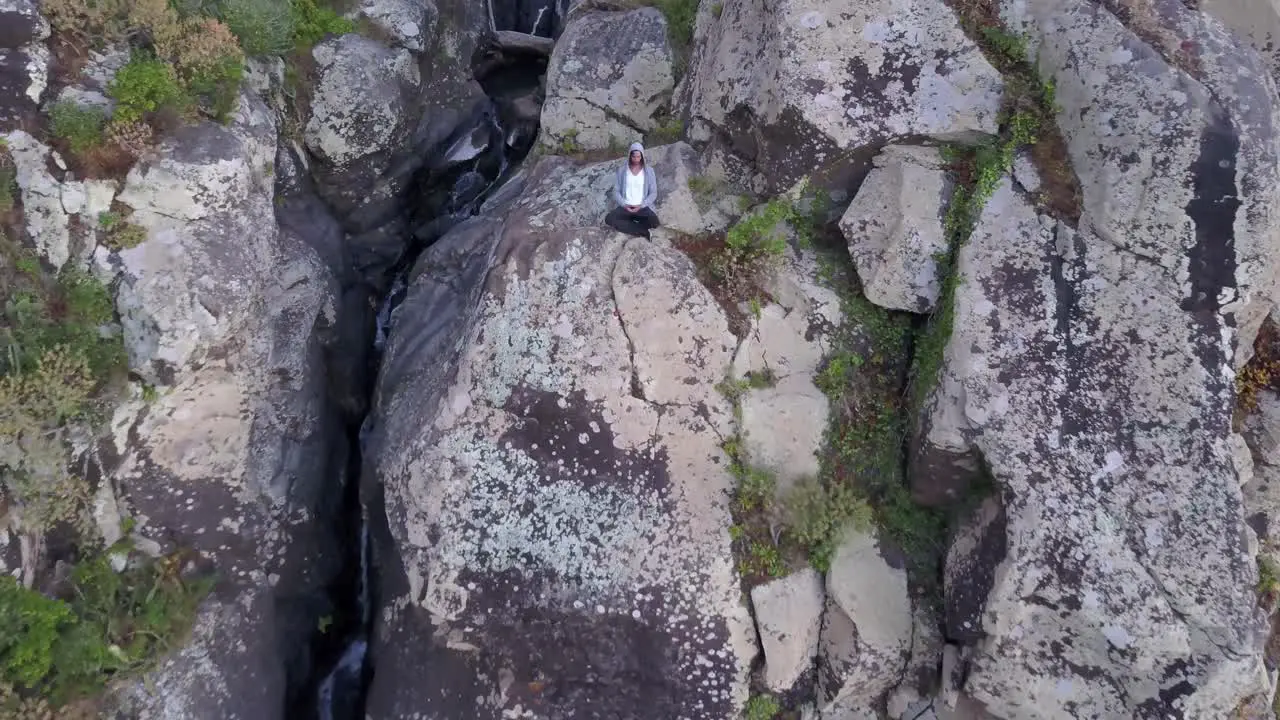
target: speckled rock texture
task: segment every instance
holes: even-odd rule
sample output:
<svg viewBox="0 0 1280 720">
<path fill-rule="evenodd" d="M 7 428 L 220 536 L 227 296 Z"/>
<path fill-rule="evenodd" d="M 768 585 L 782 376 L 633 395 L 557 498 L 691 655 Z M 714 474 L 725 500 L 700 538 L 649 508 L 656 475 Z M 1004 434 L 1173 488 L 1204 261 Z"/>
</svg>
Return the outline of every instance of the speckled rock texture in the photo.
<svg viewBox="0 0 1280 720">
<path fill-rule="evenodd" d="M 51 171 L 52 160 L 50 148 L 22 129 L 0 134 L 13 167 L 18 199 L 22 202 L 25 232 L 39 256 L 55 268 L 62 268 L 72 256 L 70 218 L 63 204 L 63 186 Z"/>
<path fill-rule="evenodd" d="M 1273 210 L 1280 202 L 1275 137 L 1278 122 L 1276 91 L 1265 62 L 1251 48 L 1206 13 L 1191 11 L 1179 0 L 1109 0 L 1101 4 L 1080 1 L 1008 0 L 1001 5 L 1002 18 L 1015 31 L 1030 35 L 1029 52 L 1039 53 L 1041 68 L 1055 79 L 1059 125 L 1066 137 L 1071 163 L 1081 182 L 1085 201 L 1081 227 L 1178 277 L 1190 276 L 1189 313 L 1218 308 L 1234 319 L 1240 331 L 1234 360 L 1237 368 L 1248 358 L 1258 328 L 1280 293 L 1273 260 L 1280 249 L 1280 230 Z M 1156 119 L 1164 111 L 1175 116 L 1173 123 Z"/>
<path fill-rule="evenodd" d="M 33 0 L 0 0 L 0 133 L 20 129 L 36 133 L 38 109 L 49 80 L 50 53 L 46 41 L 50 35 L 50 24 L 40 15 L 38 3 Z"/>
<path fill-rule="evenodd" d="M 268 280 L 242 287 L 248 319 L 199 361 L 174 369 L 169 384 L 152 400 L 138 397 L 118 407 L 112 420 L 108 457 L 119 458 L 104 486 L 121 515 L 136 520 L 135 538 L 140 549 L 163 553 L 182 548 L 198 552 L 201 564 L 218 575 L 219 584 L 198 614 L 192 637 L 145 677 L 119 688 L 115 699 L 122 717 L 139 720 L 284 720 L 287 688 L 305 680 L 311 664 L 309 639 L 320 617 L 333 611 L 323 594 L 339 573 L 343 555 L 334 531 L 340 506 L 332 468 L 342 467 L 346 444 L 327 395 L 325 361 L 336 306 L 337 284 L 313 244 L 325 238 L 303 236 L 299 229 L 316 227 L 316 217 L 297 218 L 291 202 L 299 187 L 282 177 L 279 225 L 271 213 L 271 185 L 248 190 L 268 207 L 261 225 L 229 236 L 199 231 L 201 220 L 188 220 L 191 232 L 151 229 L 152 235 L 139 249 L 181 239 L 186 278 L 218 273 L 228 279 L 218 243 L 260 238 L 257 261 L 273 270 Z M 173 155 L 216 153 L 221 146 L 180 146 L 207 136 L 179 136 L 170 148 Z M 282 153 L 282 173 L 299 177 Z"/>
<path fill-rule="evenodd" d="M 1198 8 L 1221 21 L 1227 28 L 1250 41 L 1269 63 L 1273 76 L 1280 78 L 1280 12 L 1280 0 L 1198 0 Z"/>
<path fill-rule="evenodd" d="M 359 13 L 377 28 L 395 41 L 398 46 L 416 52 L 423 50 L 433 34 L 438 16 L 438 12 L 432 0 L 363 0 L 359 6 Z"/>
<path fill-rule="evenodd" d="M 318 71 L 313 79 L 315 100 L 305 130 L 307 146 L 319 155 L 309 166 L 318 191 L 350 236 L 348 243 L 353 268 L 362 280 L 385 292 L 390 270 L 402 258 L 413 236 L 412 209 L 423 199 L 415 193 L 415 176 L 423 172 L 428 162 L 445 159 L 447 149 L 475 131 L 487 132 L 491 125 L 491 104 L 471 72 L 473 54 L 491 24 L 487 4 L 463 0 L 368 0 L 359 9 L 375 25 L 385 30 L 390 45 L 356 34 L 330 39 L 313 48 Z M 415 36 L 411 25 L 417 23 L 419 32 Z"/>
<path fill-rule="evenodd" d="M 765 659 L 763 674 L 765 684 L 773 691 L 786 692 L 807 672 L 812 671 L 817 653 L 825 595 L 821 575 L 810 567 L 756 587 L 751 590 L 752 609 Z"/>
<path fill-rule="evenodd" d="M 95 269 L 105 279 L 118 279 L 115 300 L 124 330 L 131 371 L 155 385 L 172 384 L 176 370 L 204 359 L 210 349 L 238 334 L 260 309 L 254 305 L 277 272 L 271 263 L 274 234 L 262 230 L 273 226 L 273 194 L 276 127 L 274 117 L 256 97 L 245 95 L 229 126 L 206 123 L 181 128 L 131 169 L 118 199 L 133 210 L 128 221 L 146 230 L 146 241 L 117 253 L 104 246 L 95 252 Z"/>
<path fill-rule="evenodd" d="M 732 0 L 723 4 L 719 18 L 708 12 L 699 19 L 707 25 L 682 90 L 691 114 L 690 138 L 725 144 L 754 164 L 772 190 L 787 188 L 804 176 L 840 165 L 865 163 L 870 152 L 901 137 L 927 136 L 939 139 L 971 139 L 995 132 L 1003 81 L 961 29 L 952 11 L 939 0 L 842 0 L 833 4 L 802 0 L 766 3 L 761 0 Z"/>
<path fill-rule="evenodd" d="M 1219 717 L 1268 685 L 1261 660 L 1266 629 L 1253 592 L 1257 572 L 1247 546 L 1231 432 L 1231 330 L 1218 309 L 1183 310 L 1197 301 L 1193 282 L 1153 269 L 1158 266 L 1123 247 L 1043 218 L 1006 180 L 997 189 L 959 255 L 954 331 L 945 353 L 941 383 L 935 394 L 929 439 L 974 448 L 987 464 L 1004 498 L 1003 513 L 976 522 L 958 542 L 948 570 L 948 634 L 971 643 L 963 690 L 1000 717 Z M 1259 239 L 1236 234 L 1236 249 L 1243 251 Z M 1126 238 L 1157 237 L 1132 227 Z"/>
<path fill-rule="evenodd" d="M 551 221 L 553 209 L 508 198 L 485 214 L 458 227 L 422 259 L 391 333 L 370 443 L 376 481 L 384 493 L 388 527 L 379 533 L 383 602 L 372 653 L 379 669 L 369 694 L 368 718 L 388 718 L 735 718 L 747 698 L 746 673 L 755 651 L 750 615 L 741 600 L 728 536 L 730 475 L 719 443 L 732 424 L 730 406 L 714 387 L 728 366 L 735 342 L 721 311 L 683 254 L 590 225 Z M 530 173 L 518 198 L 535 197 L 565 180 L 560 159 L 546 159 Z"/>
<path fill-rule="evenodd" d="M 624 148 L 657 126 L 657 113 L 669 105 L 673 88 L 672 55 L 667 36 L 667 22 L 658 8 L 646 7 L 624 12 L 593 12 L 577 15 L 568 24 L 553 50 L 547 74 L 547 94 L 541 117 L 541 143 L 557 148 L 563 141 L 570 140 L 584 149 Z"/>
<path fill-rule="evenodd" d="M 936 257 L 947 254 L 948 246 L 943 223 L 952 188 L 937 147 L 913 146 L 890 146 L 876 156 L 873 167 L 839 223 L 867 299 L 881 307 L 917 313 L 928 313 L 933 309 L 941 289 Z"/>
<path fill-rule="evenodd" d="M 790 250 L 780 269 L 766 283 L 773 301 L 763 306 L 734 353 L 733 376 L 742 380 L 751 375 L 772 377 L 771 386 L 747 388 L 740 400 L 740 435 L 747 464 L 770 471 L 776 479 L 776 494 L 782 499 L 803 477 L 817 477 L 820 467 L 819 457 L 829 418 L 829 403 L 825 394 L 814 384 L 814 377 L 831 348 L 828 333 L 843 322 L 839 296 L 815 280 L 820 271 L 813 253 Z"/>
<path fill-rule="evenodd" d="M 407 131 L 413 120 L 408 113 L 421 83 L 418 67 L 407 50 L 387 48 L 378 42 L 355 34 L 348 34 L 325 41 L 312 50 L 318 76 L 305 136 L 307 147 L 323 161 L 337 169 L 343 169 L 367 156 L 391 154 L 401 149 L 410 141 Z"/>
<path fill-rule="evenodd" d="M 818 698 L 823 716 L 840 717 L 840 712 L 877 714 L 871 711 L 885 694 L 900 682 L 910 656 L 913 627 L 912 602 L 908 594 L 907 577 L 900 555 L 882 546 L 873 532 L 850 527 L 832 559 L 826 578 L 827 600 L 823 617 L 818 664 Z"/>
<path fill-rule="evenodd" d="M 112 45 L 100 50 L 89 50 L 85 66 L 78 72 L 73 83 L 61 88 L 56 97 L 56 102 L 71 102 L 81 106 L 98 107 L 109 113 L 114 107 L 114 101 L 107 96 L 107 89 L 116 72 L 129 61 L 131 51 L 127 45 Z"/>
</svg>

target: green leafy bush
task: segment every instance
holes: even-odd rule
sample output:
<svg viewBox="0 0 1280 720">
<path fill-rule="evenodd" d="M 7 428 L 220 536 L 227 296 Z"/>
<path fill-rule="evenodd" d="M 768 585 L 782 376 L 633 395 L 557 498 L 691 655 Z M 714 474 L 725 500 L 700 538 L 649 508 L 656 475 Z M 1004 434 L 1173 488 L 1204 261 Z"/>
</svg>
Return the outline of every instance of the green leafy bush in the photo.
<svg viewBox="0 0 1280 720">
<path fill-rule="evenodd" d="M 113 379 L 122 377 L 125 363 L 123 345 L 118 335 L 102 332 L 114 316 L 108 289 L 84 273 L 68 271 L 55 278 L 46 277 L 31 257 L 19 257 L 9 278 L 0 311 L 0 484 L 11 502 L 16 504 L 28 529 L 38 532 L 65 521 L 78 531 L 90 527 L 86 513 L 89 492 L 86 483 L 67 472 L 66 436 L 68 424 L 96 414 Z"/>
<path fill-rule="evenodd" d="M 788 246 L 787 234 L 793 230 L 798 213 L 784 198 L 775 198 L 756 211 L 740 220 L 726 235 L 724 249 L 710 259 L 710 269 L 712 276 L 718 281 L 728 285 L 751 284 L 759 283 L 765 274 L 771 271 L 783 256 Z"/>
<path fill-rule="evenodd" d="M 331 34 L 337 35 L 354 32 L 355 26 L 353 22 L 342 17 L 332 10 L 316 4 L 315 0 L 291 0 L 294 44 L 298 50 L 307 50 Z"/>
<path fill-rule="evenodd" d="M 112 212 L 104 212 L 99 215 L 98 223 L 104 234 L 103 243 L 110 249 L 118 251 L 135 247 L 147 239 L 147 231 L 142 227 L 129 222 L 116 213 Z"/>
<path fill-rule="evenodd" d="M 50 599 L 24 588 L 13 578 L 7 575 L 0 575 L 0 659 L 5 679 L 13 684 L 31 687 L 43 680 L 52 669 L 55 645 L 63 628 L 74 622 L 74 615 L 66 603 Z"/>
<path fill-rule="evenodd" d="M 199 604 L 212 587 L 212 579 L 184 580 L 178 573 L 177 557 L 135 564 L 121 573 L 114 572 L 104 554 L 80 562 L 71 572 L 71 591 L 67 600 L 50 599 L 5 576 L 0 579 L 0 675 L 5 683 L 37 692 L 58 704 L 99 690 L 114 675 L 142 670 L 177 644 L 188 631 Z"/>
<path fill-rule="evenodd" d="M 117 102 L 113 119 L 123 123 L 139 121 L 149 114 L 165 108 L 183 109 L 187 104 L 187 98 L 179 82 L 174 68 L 166 62 L 141 53 L 135 53 L 131 59 L 115 76 L 108 89 L 108 95 Z"/>
<path fill-rule="evenodd" d="M 101 144 L 106 120 L 106 113 L 100 108 L 83 106 L 64 101 L 53 106 L 50 112 L 52 133 L 57 137 L 67 142 L 68 146 L 73 153 L 82 154 Z"/>
<path fill-rule="evenodd" d="M 238 39 L 246 55 L 253 56 L 287 54 L 294 46 L 294 11 L 288 0 L 221 0 L 216 7 L 216 15 Z"/>
</svg>

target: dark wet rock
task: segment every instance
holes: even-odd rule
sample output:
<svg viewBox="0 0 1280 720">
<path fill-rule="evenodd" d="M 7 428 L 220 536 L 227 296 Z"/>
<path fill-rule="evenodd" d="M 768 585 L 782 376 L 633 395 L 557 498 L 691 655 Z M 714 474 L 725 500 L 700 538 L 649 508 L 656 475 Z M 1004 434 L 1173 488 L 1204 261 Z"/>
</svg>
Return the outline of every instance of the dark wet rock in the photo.
<svg viewBox="0 0 1280 720">
<path fill-rule="evenodd" d="M 0 0 L 0 133 L 16 129 L 35 130 L 39 105 L 48 83 L 50 54 L 45 42 L 50 34 L 50 25 L 40 14 L 38 4 L 32 0 Z"/>
</svg>

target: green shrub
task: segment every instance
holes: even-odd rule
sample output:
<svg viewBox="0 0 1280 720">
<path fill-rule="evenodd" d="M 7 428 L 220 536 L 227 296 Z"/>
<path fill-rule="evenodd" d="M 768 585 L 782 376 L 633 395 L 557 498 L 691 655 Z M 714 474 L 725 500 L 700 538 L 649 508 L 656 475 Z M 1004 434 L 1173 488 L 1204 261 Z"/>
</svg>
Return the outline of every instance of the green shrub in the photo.
<svg viewBox="0 0 1280 720">
<path fill-rule="evenodd" d="M 299 50 L 307 50 L 331 34 L 337 35 L 354 32 L 355 26 L 353 22 L 342 17 L 329 8 L 318 6 L 314 0 L 291 0 L 291 10 L 294 46 Z"/>
<path fill-rule="evenodd" d="M 114 316 L 108 289 L 84 273 L 69 271 L 54 279 L 46 277 L 24 257 L 24 272 L 12 276 L 0 309 L 0 484 L 11 502 L 16 504 L 28 529 L 39 532 L 59 523 L 68 523 L 78 532 L 90 527 L 86 511 L 89 494 L 87 483 L 67 472 L 66 434 L 69 423 L 96 416 L 113 381 L 122 377 L 126 359 L 120 336 L 102 332 Z"/>
<path fill-rule="evenodd" d="M 676 117 L 667 117 L 645 136 L 644 143 L 649 146 L 657 146 L 675 143 L 683 137 L 684 129 L 684 124 L 682 120 Z"/>
<path fill-rule="evenodd" d="M 698 205 L 703 208 L 709 207 L 713 203 L 716 193 L 721 189 L 721 183 L 714 178 L 708 176 L 698 175 L 689 178 L 688 185 Z"/>
<path fill-rule="evenodd" d="M 737 473 L 739 482 L 737 496 L 737 501 L 741 509 L 748 511 L 767 508 L 773 499 L 776 486 L 776 479 L 773 474 L 761 468 L 747 467 L 739 469 Z"/>
<path fill-rule="evenodd" d="M 12 576 L 0 575 L 0 660 L 4 677 L 11 684 L 33 687 L 46 677 L 52 669 L 55 645 L 62 629 L 74 622 L 74 615 L 66 603 L 50 599 L 24 588 Z"/>
<path fill-rule="evenodd" d="M 824 572 L 829 569 L 831 559 L 845 529 L 851 525 L 863 529 L 872 527 L 872 510 L 849 486 L 838 482 L 828 484 L 812 477 L 798 484 L 786 497 L 787 515 L 787 532 L 792 539 L 805 548 L 814 567 Z"/>
<path fill-rule="evenodd" d="M 718 281 L 726 285 L 752 284 L 760 282 L 765 274 L 771 271 L 784 254 L 788 246 L 787 236 L 798 216 L 795 210 L 785 199 L 775 198 L 767 203 L 760 209 L 739 221 L 726 235 L 725 248 L 714 256 L 709 263 L 712 276 Z"/>
<path fill-rule="evenodd" d="M 158 59 L 136 52 L 131 59 L 115 76 L 108 89 L 108 93 L 116 102 L 114 119 L 123 123 L 140 121 L 146 115 L 165 108 L 183 109 L 188 102 L 173 67 Z"/>
<path fill-rule="evenodd" d="M 65 101 L 55 104 L 50 111 L 52 132 L 57 137 L 66 141 L 72 153 L 81 154 L 103 143 L 103 133 L 106 122 L 106 114 L 101 108 L 81 106 L 74 103 Z"/>
<path fill-rule="evenodd" d="M 246 55 L 253 56 L 287 54 L 295 46 L 294 21 L 294 12 L 288 0 L 220 0 L 216 10 L 216 16 L 227 25 L 238 40 Z"/>
<path fill-rule="evenodd" d="M 0 673 L 5 683 L 37 692 L 59 704 L 97 691 L 114 675 L 142 670 L 180 641 L 190 627 L 198 605 L 212 587 L 212 580 L 186 581 L 179 576 L 174 558 L 135 564 L 121 573 L 114 572 L 104 554 L 80 562 L 71 573 L 71 593 L 68 601 L 51 599 L 25 588 L 8 576 L 0 578 Z"/>
</svg>

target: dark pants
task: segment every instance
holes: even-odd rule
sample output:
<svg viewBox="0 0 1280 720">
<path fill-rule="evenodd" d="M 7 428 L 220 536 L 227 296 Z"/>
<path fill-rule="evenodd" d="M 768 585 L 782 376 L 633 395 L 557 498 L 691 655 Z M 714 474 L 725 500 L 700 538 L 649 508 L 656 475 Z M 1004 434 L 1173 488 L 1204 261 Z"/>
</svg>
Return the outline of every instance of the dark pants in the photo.
<svg viewBox="0 0 1280 720">
<path fill-rule="evenodd" d="M 658 216 L 651 208 L 642 208 L 634 213 L 629 212 L 623 207 L 617 207 L 606 216 L 605 223 L 610 227 L 620 232 L 630 235 L 649 238 L 650 230 L 659 226 Z"/>
</svg>

